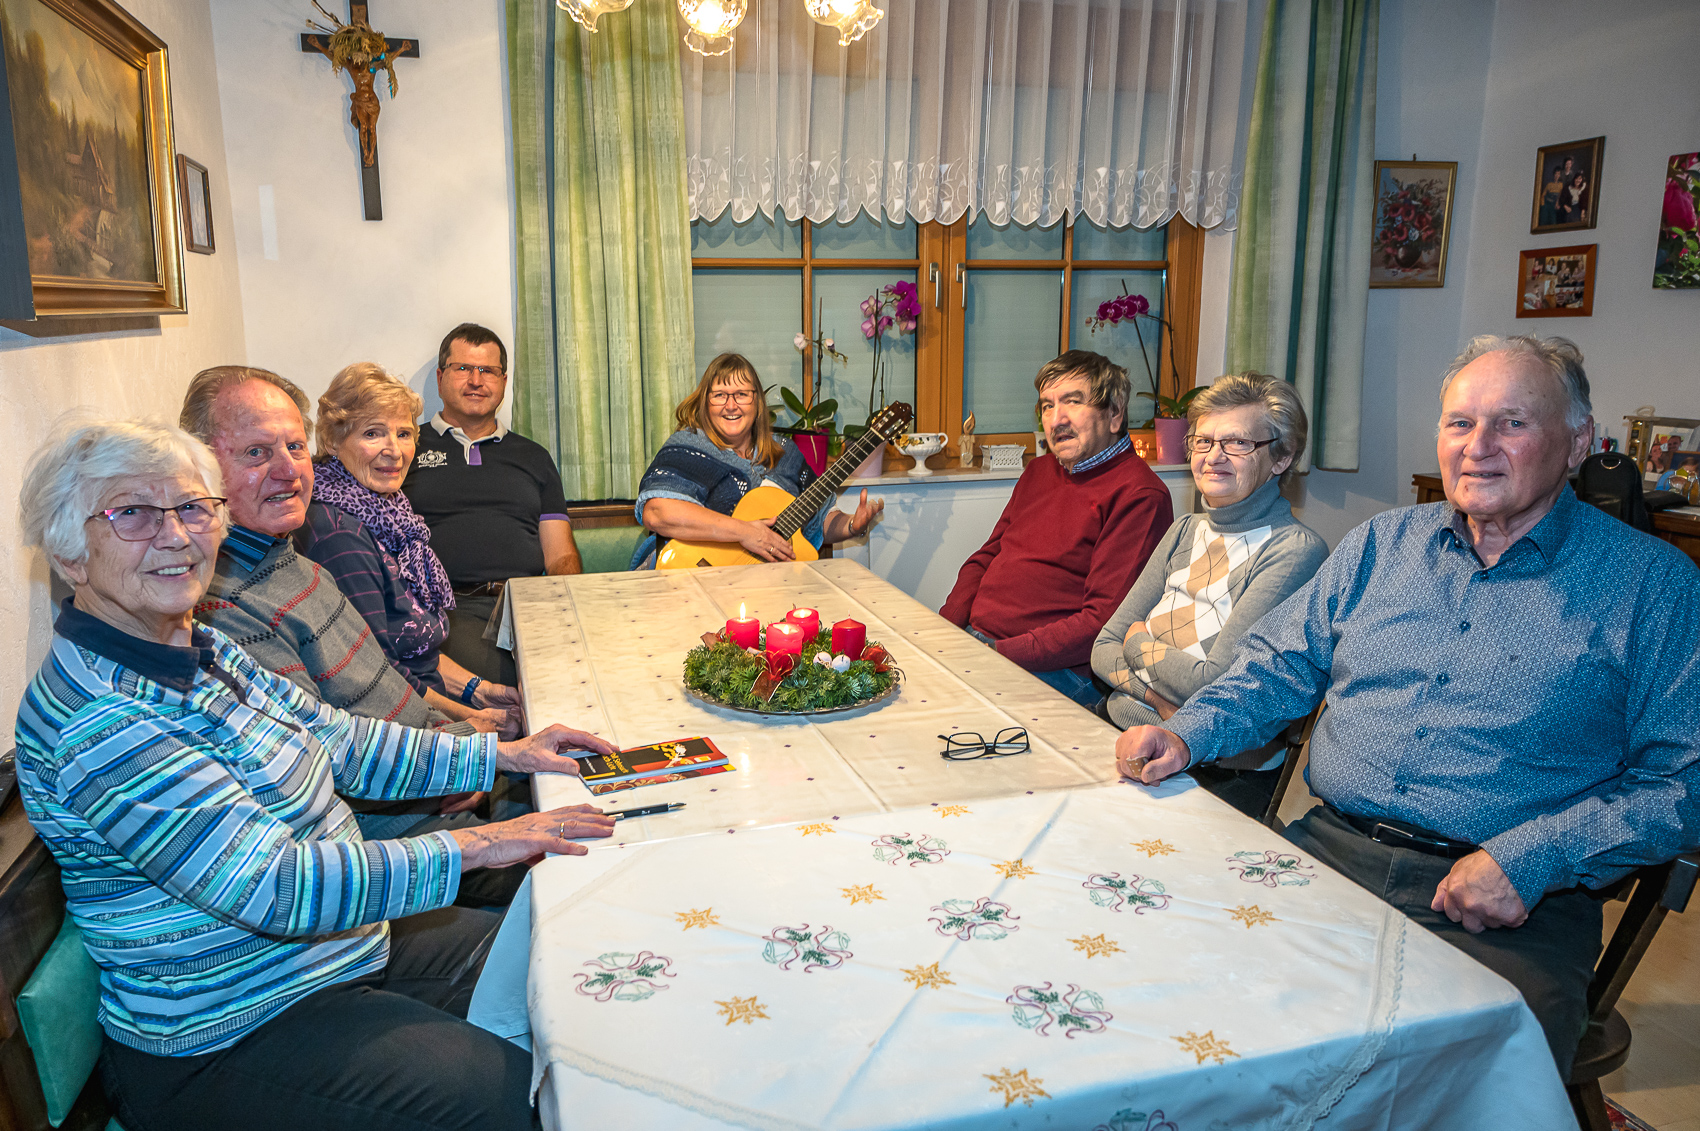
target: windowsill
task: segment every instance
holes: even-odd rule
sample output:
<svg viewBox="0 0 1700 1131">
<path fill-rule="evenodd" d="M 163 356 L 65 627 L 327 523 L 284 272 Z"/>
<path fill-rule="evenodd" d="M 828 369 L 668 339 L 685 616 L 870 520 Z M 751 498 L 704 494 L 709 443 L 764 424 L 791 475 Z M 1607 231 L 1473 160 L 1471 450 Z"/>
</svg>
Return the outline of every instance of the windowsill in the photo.
<svg viewBox="0 0 1700 1131">
<path fill-rule="evenodd" d="M 953 466 L 934 470 L 929 474 L 922 475 L 900 472 L 849 479 L 842 485 L 846 488 L 877 486 L 914 485 L 933 483 L 970 483 L 1017 479 L 1023 473 L 1021 468 L 988 470 L 978 467 Z M 1190 471 L 1188 464 L 1167 465 L 1151 464 L 1151 469 L 1158 474 Z"/>
</svg>

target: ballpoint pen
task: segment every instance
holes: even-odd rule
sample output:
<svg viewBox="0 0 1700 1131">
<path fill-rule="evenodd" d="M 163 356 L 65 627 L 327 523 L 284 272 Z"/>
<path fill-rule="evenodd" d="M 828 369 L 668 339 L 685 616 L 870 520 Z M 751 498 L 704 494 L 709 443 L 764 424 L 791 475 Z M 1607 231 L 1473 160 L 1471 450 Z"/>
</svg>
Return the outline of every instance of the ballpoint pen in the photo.
<svg viewBox="0 0 1700 1131">
<path fill-rule="evenodd" d="M 633 817 L 638 817 L 673 812 L 684 808 L 686 803 L 680 802 L 660 804 L 635 809 L 612 811 L 608 814 L 618 820 Z"/>
</svg>

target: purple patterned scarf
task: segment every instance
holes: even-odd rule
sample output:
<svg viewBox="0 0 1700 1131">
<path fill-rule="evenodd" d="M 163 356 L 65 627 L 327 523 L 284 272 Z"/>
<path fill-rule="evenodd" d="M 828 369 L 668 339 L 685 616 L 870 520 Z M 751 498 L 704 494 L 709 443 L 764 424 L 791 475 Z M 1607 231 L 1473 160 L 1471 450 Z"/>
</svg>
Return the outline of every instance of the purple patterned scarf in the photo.
<svg viewBox="0 0 1700 1131">
<path fill-rule="evenodd" d="M 381 495 L 360 483 L 335 456 L 315 465 L 313 500 L 340 508 L 363 524 L 376 540 L 397 559 L 403 579 L 416 602 L 430 612 L 455 608 L 455 597 L 446 572 L 430 546 L 430 527 L 414 512 L 406 495 L 399 490 L 390 495 Z"/>
</svg>

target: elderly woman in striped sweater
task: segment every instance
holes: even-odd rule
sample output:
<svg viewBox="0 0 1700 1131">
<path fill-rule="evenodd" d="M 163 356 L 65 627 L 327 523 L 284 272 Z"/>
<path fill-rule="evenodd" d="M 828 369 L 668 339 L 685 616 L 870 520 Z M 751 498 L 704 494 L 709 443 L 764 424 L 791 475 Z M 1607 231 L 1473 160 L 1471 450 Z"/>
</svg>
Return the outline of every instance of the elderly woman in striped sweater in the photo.
<svg viewBox="0 0 1700 1131">
<path fill-rule="evenodd" d="M 261 667 L 225 635 L 190 619 L 207 586 L 226 523 L 219 466 L 207 447 L 176 428 L 144 423 L 78 423 L 59 428 L 33 460 L 20 497 L 24 531 L 73 589 L 16 720 L 19 784 L 27 816 L 61 866 L 68 911 L 101 973 L 102 1075 L 122 1124 L 136 1129 L 256 1126 L 373 1129 L 439 1127 L 530 1128 L 529 1054 L 463 1020 L 498 915 L 452 906 L 463 871 L 586 850 L 572 838 L 610 836 L 613 819 L 583 805 L 477 828 L 366 842 L 340 793 L 382 799 L 488 789 L 497 770 L 578 772 L 566 749 L 609 750 L 594 737 L 554 725 L 519 743 L 417 730 L 336 710 Z"/>
<path fill-rule="evenodd" d="M 1119 727 L 1161 724 L 1190 696 L 1227 669 L 1244 632 L 1314 575 L 1329 552 L 1323 539 L 1296 519 L 1278 487 L 1306 442 L 1308 426 L 1304 408 L 1289 383 L 1267 375 L 1248 373 L 1221 377 L 1190 403 L 1188 443 L 1192 473 L 1205 505 L 1204 513 L 1181 516 L 1160 540 L 1124 601 L 1096 638 L 1092 652 L 1092 670 L 1113 688 L 1100 710 Z M 1249 752 L 1197 770 L 1201 784 L 1252 816 L 1261 816 L 1275 787 L 1279 760 L 1263 752 Z"/>
</svg>

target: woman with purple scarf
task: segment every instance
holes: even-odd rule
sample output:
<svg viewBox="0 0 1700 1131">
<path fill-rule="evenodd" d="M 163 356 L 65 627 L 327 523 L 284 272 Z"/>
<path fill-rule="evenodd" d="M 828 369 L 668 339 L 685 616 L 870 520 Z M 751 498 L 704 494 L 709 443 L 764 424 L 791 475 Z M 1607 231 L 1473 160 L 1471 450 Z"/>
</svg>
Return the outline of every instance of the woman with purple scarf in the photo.
<svg viewBox="0 0 1700 1131">
<path fill-rule="evenodd" d="M 431 705 L 484 731 L 497 731 L 506 739 L 517 737 L 523 726 L 518 689 L 482 680 L 441 653 L 455 599 L 446 572 L 430 546 L 430 531 L 400 489 L 415 454 L 420 396 L 374 363 L 358 363 L 341 370 L 319 402 L 313 495 L 305 523 L 296 536 L 298 551 L 322 566 L 365 620 L 392 663 Z"/>
</svg>

